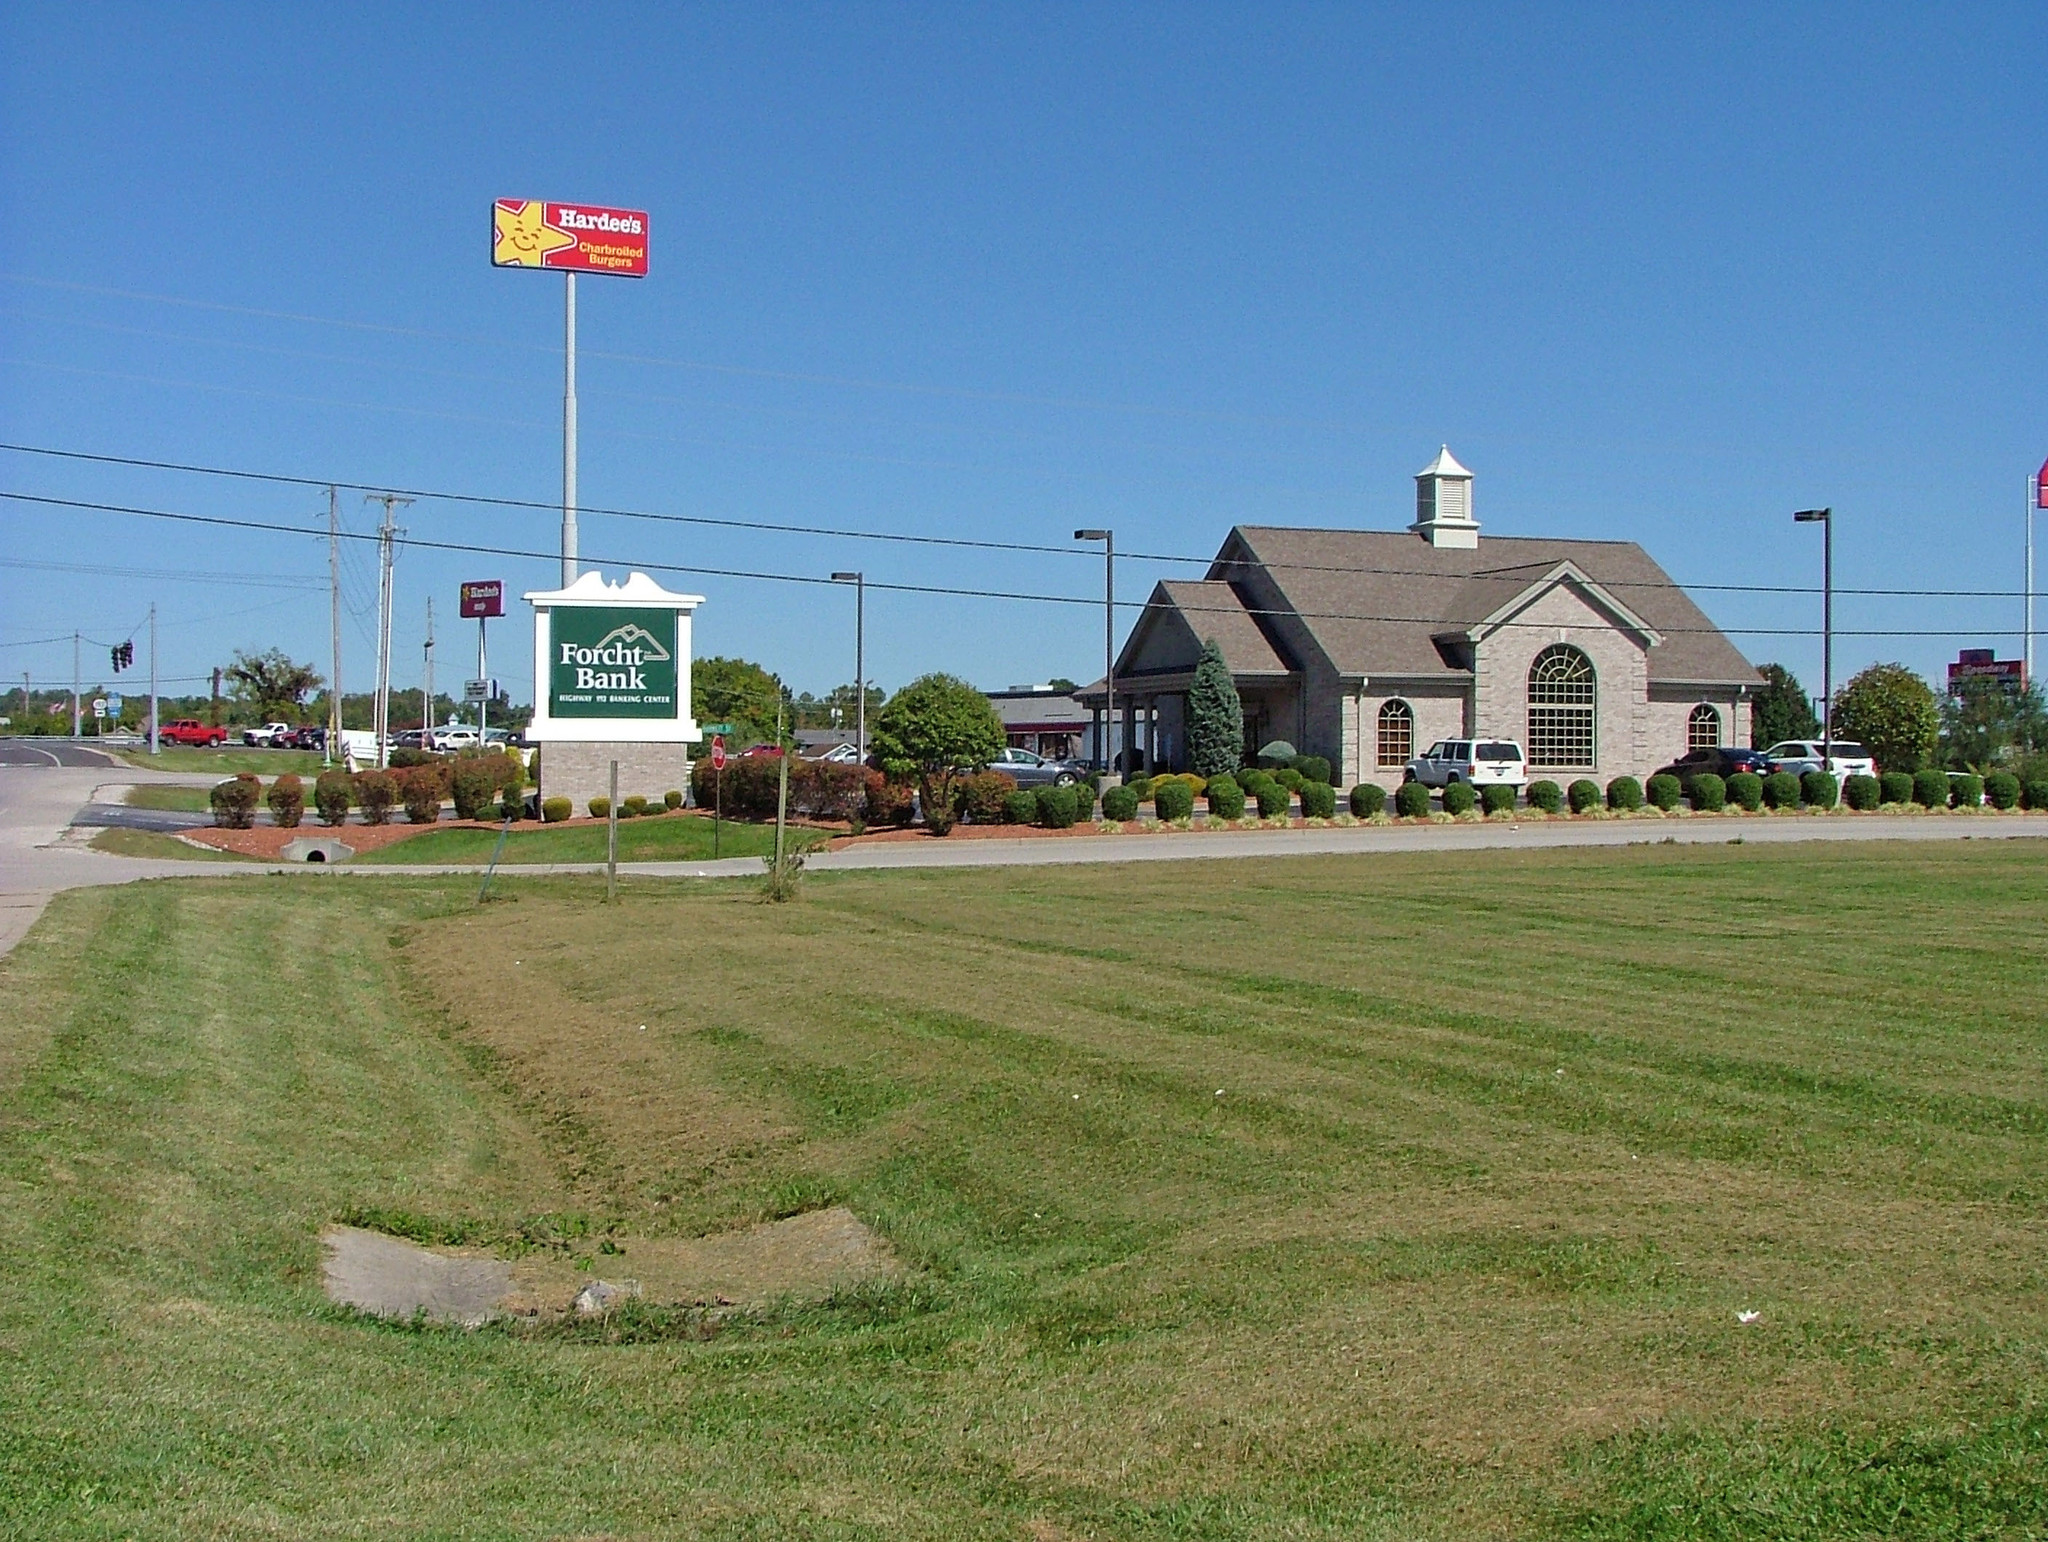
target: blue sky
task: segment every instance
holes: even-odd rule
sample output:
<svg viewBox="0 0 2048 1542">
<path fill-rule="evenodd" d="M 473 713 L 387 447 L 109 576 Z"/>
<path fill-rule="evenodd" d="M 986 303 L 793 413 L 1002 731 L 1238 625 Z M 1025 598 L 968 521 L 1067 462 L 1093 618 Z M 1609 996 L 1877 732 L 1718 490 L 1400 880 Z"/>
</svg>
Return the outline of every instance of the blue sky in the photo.
<svg viewBox="0 0 2048 1542">
<path fill-rule="evenodd" d="M 12 4 L 0 23 L 0 436 L 12 443 L 538 501 L 559 497 L 561 280 L 488 267 L 488 203 L 499 195 L 607 202 L 651 211 L 654 275 L 581 285 L 582 501 L 690 516 L 1063 545 L 1077 526 L 1112 525 L 1124 549 L 1206 557 L 1235 521 L 1391 529 L 1412 518 L 1412 476 L 1444 441 L 1477 473 L 1477 511 L 1488 533 L 1636 539 L 1688 584 L 1812 584 L 1818 538 L 1789 512 L 1835 506 L 1839 586 L 2019 590 L 2025 477 L 2048 452 L 2044 386 L 2042 9 L 1573 7 L 165 7 Z M 327 612 L 324 579 L 324 542 L 0 503 L 0 679 L 69 680 L 69 631 L 117 641 L 158 601 L 166 678 L 197 678 L 237 647 L 283 646 L 326 667 Z M 1100 561 L 584 517 L 587 557 L 813 576 L 852 566 L 886 582 L 1099 597 Z M 875 590 L 869 593 L 869 672 L 887 688 L 941 667 L 988 686 L 1100 672 L 1099 609 Z M 703 595 L 698 651 L 744 654 L 819 692 L 851 676 L 851 595 L 812 585 L 664 574 Z M 0 489 L 311 526 L 325 521 L 324 491 L 4 455 Z M 1836 678 L 1879 657 L 1934 671 L 1964 644 L 2018 651 L 2019 599 L 1840 598 L 1839 628 L 1949 635 L 1840 638 Z M 426 596 L 446 616 L 464 577 L 551 587 L 550 563 L 405 550 L 398 561 L 395 683 L 417 683 Z M 1819 687 L 1818 597 L 1701 590 L 1697 597 L 1737 638 L 1752 660 L 1783 659 Z M 402 522 L 425 539 L 549 551 L 557 515 L 421 500 Z M 364 552 L 349 572 L 346 683 L 369 682 L 374 578 Z M 1195 567 L 1133 560 L 1118 575 L 1126 597 Z M 440 679 L 459 679 L 469 635 L 447 631 Z M 343 495 L 350 528 L 371 526 L 359 491 Z"/>
</svg>

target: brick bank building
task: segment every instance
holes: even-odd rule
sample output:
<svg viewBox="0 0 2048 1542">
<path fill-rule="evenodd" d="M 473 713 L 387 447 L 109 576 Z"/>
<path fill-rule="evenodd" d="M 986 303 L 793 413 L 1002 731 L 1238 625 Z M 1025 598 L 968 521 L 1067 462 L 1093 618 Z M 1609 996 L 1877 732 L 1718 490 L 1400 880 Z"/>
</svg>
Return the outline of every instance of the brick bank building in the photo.
<svg viewBox="0 0 2048 1542">
<path fill-rule="evenodd" d="M 1752 665 L 1636 543 L 1482 536 L 1473 512 L 1472 476 L 1445 448 L 1417 477 L 1417 518 L 1404 532 L 1239 526 L 1231 530 L 1203 580 L 1156 585 L 1115 666 L 1115 706 L 1129 763 L 1151 769 L 1186 768 L 1186 695 L 1205 639 L 1218 642 L 1244 705 L 1247 753 L 1277 738 L 1329 759 L 1340 783 L 1397 785 L 1409 757 L 1439 738 L 1515 738 L 1525 745 L 1533 778 L 1643 776 L 1694 747 L 1749 743 L 1751 694 L 1762 682 Z M 1076 694 L 1100 724 L 1105 694 L 1100 680 Z"/>
</svg>

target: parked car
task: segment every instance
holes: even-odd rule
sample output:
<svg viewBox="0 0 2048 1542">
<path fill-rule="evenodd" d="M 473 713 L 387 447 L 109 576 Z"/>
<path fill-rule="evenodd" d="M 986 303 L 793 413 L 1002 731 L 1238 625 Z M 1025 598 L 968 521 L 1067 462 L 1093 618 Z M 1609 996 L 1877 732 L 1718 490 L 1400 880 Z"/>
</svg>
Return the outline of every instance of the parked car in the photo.
<svg viewBox="0 0 2048 1542">
<path fill-rule="evenodd" d="M 458 726 L 435 729 L 427 736 L 428 742 L 425 747 L 437 752 L 448 752 L 475 747 L 478 741 L 476 731 L 472 728 Z"/>
<path fill-rule="evenodd" d="M 1458 740 L 1439 741 L 1405 765 L 1404 780 L 1439 788 L 1458 782 L 1474 786 L 1505 785 L 1520 788 L 1527 784 L 1526 758 L 1520 742 L 1505 740 Z"/>
<path fill-rule="evenodd" d="M 1760 776 L 1769 774 L 1772 768 L 1769 758 L 1764 752 L 1749 748 L 1722 746 L 1695 749 L 1674 762 L 1659 768 L 1652 775 L 1672 775 L 1685 785 L 1695 776 L 1711 774 L 1725 778 L 1741 772 L 1749 772 Z"/>
<path fill-rule="evenodd" d="M 159 741 L 190 747 L 210 747 L 224 744 L 227 736 L 225 729 L 188 718 L 176 720 L 159 728 Z"/>
<path fill-rule="evenodd" d="M 1772 770 L 1801 775 L 1808 771 L 1825 769 L 1840 778 L 1856 775 L 1877 775 L 1876 764 L 1869 751 L 1860 743 L 1836 740 L 1831 742 L 1832 755 L 1826 754 L 1821 740 L 1785 741 L 1771 746 L 1763 752 Z"/>
<path fill-rule="evenodd" d="M 1088 770 L 1081 762 L 1070 759 L 1052 759 L 1018 747 L 1003 749 L 987 766 L 987 770 L 1001 772 L 1012 777 L 1020 788 L 1051 785 L 1068 786 L 1076 784 Z"/>
<path fill-rule="evenodd" d="M 805 757 L 815 762 L 853 765 L 861 762 L 858 748 L 852 743 L 841 743 L 826 748 L 815 754 Z"/>
<path fill-rule="evenodd" d="M 302 725 L 291 732 L 283 742 L 285 747 L 301 750 L 324 751 L 328 732 L 323 725 Z"/>
<path fill-rule="evenodd" d="M 274 721 L 256 727 L 246 728 L 241 736 L 246 746 L 280 748 L 293 731 L 293 725 Z"/>
</svg>

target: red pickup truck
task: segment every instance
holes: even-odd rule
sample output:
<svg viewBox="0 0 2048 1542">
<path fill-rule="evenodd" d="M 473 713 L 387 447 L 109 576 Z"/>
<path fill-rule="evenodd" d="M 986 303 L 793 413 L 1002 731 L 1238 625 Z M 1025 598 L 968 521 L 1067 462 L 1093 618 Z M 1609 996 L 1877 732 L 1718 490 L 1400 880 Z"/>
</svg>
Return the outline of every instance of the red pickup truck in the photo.
<svg viewBox="0 0 2048 1542">
<path fill-rule="evenodd" d="M 159 741 L 185 746 L 204 747 L 222 745 L 226 739 L 226 730 L 220 727 L 207 725 L 195 719 L 180 719 L 159 727 Z"/>
</svg>

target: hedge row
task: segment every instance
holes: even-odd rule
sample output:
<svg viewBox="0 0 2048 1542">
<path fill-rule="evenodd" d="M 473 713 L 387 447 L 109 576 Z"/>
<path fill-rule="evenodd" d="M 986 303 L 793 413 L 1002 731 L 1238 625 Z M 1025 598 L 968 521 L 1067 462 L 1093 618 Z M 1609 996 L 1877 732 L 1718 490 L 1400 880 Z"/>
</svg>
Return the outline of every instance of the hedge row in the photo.
<svg viewBox="0 0 2048 1542">
<path fill-rule="evenodd" d="M 351 807 L 361 811 L 365 824 L 386 824 L 394 808 L 403 806 L 411 823 L 435 823 L 443 800 L 452 796 L 458 819 L 491 818 L 495 804 L 515 818 L 523 811 L 524 767 L 511 755 L 483 755 L 452 760 L 430 760 L 388 770 L 324 771 L 314 780 L 313 803 L 321 819 L 331 827 L 345 824 Z M 250 828 L 259 798 L 267 803 L 278 826 L 293 829 L 302 823 L 306 800 L 304 783 L 291 772 L 277 777 L 266 794 L 256 774 L 245 772 L 214 787 L 209 797 L 217 823 L 229 828 Z"/>
</svg>

